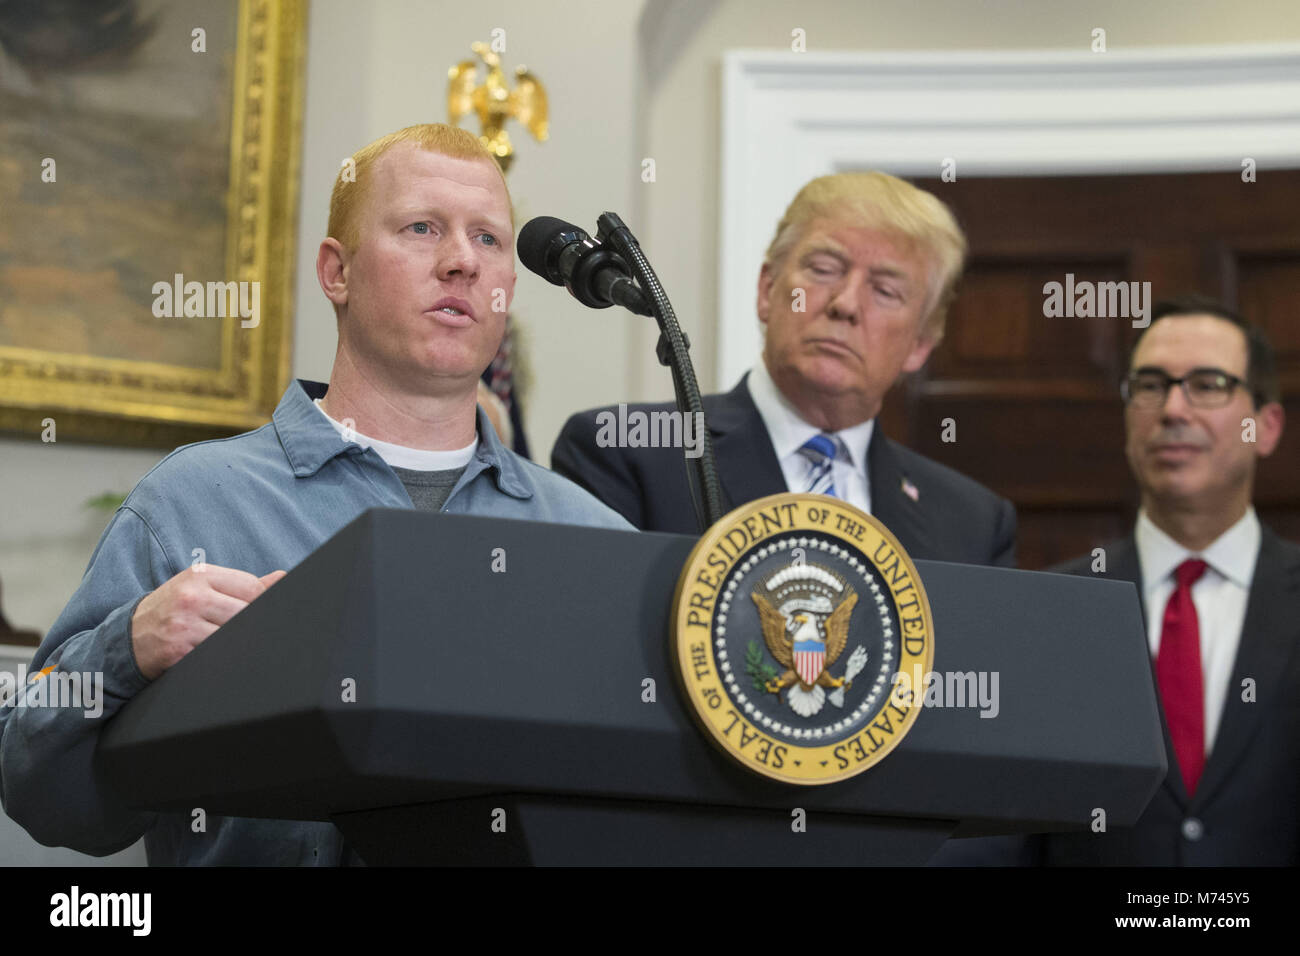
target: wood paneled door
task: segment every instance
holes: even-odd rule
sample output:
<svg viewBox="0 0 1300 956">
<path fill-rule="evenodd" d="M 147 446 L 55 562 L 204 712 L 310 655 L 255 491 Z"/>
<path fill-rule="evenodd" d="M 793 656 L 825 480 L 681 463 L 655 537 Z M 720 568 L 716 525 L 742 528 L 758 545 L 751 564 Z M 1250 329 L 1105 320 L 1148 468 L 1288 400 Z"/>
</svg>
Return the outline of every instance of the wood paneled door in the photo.
<svg viewBox="0 0 1300 956">
<path fill-rule="evenodd" d="M 918 451 L 957 468 L 1011 499 L 1019 509 L 1019 565 L 1034 570 L 1081 553 L 1131 530 L 1137 496 L 1123 453 L 1123 414 L 1118 389 L 1137 330 L 1129 317 L 1047 317 L 1043 287 L 1048 282 L 1149 282 L 1153 300 L 1194 292 L 1215 296 L 1266 330 L 1276 350 L 1290 426 L 1277 453 L 1260 465 L 1255 504 L 1262 520 L 1286 537 L 1300 541 L 1300 213 L 1300 171 L 1264 171 L 1251 183 L 1233 173 L 1083 177 L 968 178 L 952 182 L 914 180 L 950 204 L 966 232 L 972 251 L 944 341 L 924 369 L 904 382 L 886 403 L 882 418 L 886 432 Z M 952 419 L 956 441 L 944 441 L 944 419 Z"/>
</svg>

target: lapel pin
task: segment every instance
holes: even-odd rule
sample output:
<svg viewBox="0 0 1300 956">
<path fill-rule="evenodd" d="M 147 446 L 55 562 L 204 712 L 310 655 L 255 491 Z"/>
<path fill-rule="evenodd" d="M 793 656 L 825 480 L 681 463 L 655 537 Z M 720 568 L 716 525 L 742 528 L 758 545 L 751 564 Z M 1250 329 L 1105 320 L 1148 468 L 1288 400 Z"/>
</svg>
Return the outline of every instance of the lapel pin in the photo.
<svg viewBox="0 0 1300 956">
<path fill-rule="evenodd" d="M 919 491 L 915 485 L 908 479 L 904 477 L 901 482 L 901 490 L 906 495 L 914 502 L 919 502 Z"/>
</svg>

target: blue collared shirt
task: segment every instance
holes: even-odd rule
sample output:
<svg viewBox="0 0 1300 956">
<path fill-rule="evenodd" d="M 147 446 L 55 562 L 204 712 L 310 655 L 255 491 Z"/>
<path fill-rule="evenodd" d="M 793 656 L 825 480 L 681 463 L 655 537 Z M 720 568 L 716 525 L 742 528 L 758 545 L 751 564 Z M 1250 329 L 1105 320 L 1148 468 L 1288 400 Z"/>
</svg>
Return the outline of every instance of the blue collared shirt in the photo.
<svg viewBox="0 0 1300 956">
<path fill-rule="evenodd" d="M 150 864 L 336 865 L 353 860 L 336 827 L 327 823 L 207 817 L 205 832 L 194 833 L 189 813 L 134 813 L 109 798 L 93 769 L 94 751 L 102 725 L 149 682 L 136 666 L 128 624 L 137 604 L 148 593 L 197 561 L 239 569 L 261 576 L 278 569 L 289 570 L 369 507 L 413 508 L 402 481 L 375 451 L 344 440 L 311 401 L 327 392 L 324 384 L 302 380 L 291 383 L 268 425 L 237 436 L 184 446 L 169 454 L 138 483 L 102 534 L 81 584 L 32 659 L 31 673 L 51 665 L 63 672 L 103 673 L 102 716 L 88 719 L 83 708 L 48 706 L 0 706 L 0 794 L 6 812 L 39 841 L 101 856 L 125 848 L 144 835 Z M 574 484 L 502 446 L 481 408 L 478 413 L 479 445 L 441 511 L 635 531 L 625 519 Z M 27 684 L 21 694 L 33 699 L 35 684 Z"/>
</svg>

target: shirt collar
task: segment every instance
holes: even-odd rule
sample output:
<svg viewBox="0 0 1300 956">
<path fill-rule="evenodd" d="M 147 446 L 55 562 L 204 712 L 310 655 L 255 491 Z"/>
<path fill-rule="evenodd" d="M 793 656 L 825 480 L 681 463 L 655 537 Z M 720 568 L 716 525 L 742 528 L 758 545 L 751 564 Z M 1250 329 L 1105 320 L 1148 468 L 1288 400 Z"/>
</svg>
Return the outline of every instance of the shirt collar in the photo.
<svg viewBox="0 0 1300 956">
<path fill-rule="evenodd" d="M 272 416 L 272 421 L 295 477 L 306 477 L 314 474 L 328 461 L 344 453 L 364 453 L 365 449 L 353 442 L 346 441 L 314 404 L 314 399 L 324 397 L 328 389 L 328 384 L 296 378 L 290 384 Z M 497 486 L 503 492 L 519 499 L 532 498 L 532 490 L 524 475 L 523 467 L 516 455 L 504 446 L 480 406 L 477 410 L 478 446 L 461 480 L 462 485 L 480 471 L 492 468 Z"/>
<path fill-rule="evenodd" d="M 472 442 L 463 448 L 450 450 L 434 450 L 414 448 L 373 438 L 353 430 L 353 440 L 364 446 L 373 447 L 390 466 L 412 471 L 442 471 L 463 469 L 472 457 L 478 446 L 477 431 Z M 346 426 L 330 417 L 323 407 L 321 399 L 314 399 L 313 403 L 324 417 L 328 419 L 336 432 L 344 433 Z"/>
<path fill-rule="evenodd" d="M 1135 537 L 1145 588 L 1148 592 L 1169 578 L 1182 562 L 1190 558 L 1200 558 L 1223 577 L 1248 590 L 1251 584 L 1261 541 L 1260 525 L 1253 508 L 1249 506 L 1243 516 L 1200 553 L 1190 551 L 1154 524 L 1144 511 L 1139 511 Z"/>
<path fill-rule="evenodd" d="M 795 408 L 780 391 L 772 379 L 764 361 L 760 359 L 751 370 L 747 383 L 752 399 L 766 427 L 778 459 L 783 460 L 789 455 L 795 453 L 814 435 L 822 434 L 821 430 L 804 420 Z M 849 462 L 854 470 L 865 472 L 867 450 L 872 436 L 874 418 L 834 433 L 842 440 L 849 456 Z"/>
</svg>

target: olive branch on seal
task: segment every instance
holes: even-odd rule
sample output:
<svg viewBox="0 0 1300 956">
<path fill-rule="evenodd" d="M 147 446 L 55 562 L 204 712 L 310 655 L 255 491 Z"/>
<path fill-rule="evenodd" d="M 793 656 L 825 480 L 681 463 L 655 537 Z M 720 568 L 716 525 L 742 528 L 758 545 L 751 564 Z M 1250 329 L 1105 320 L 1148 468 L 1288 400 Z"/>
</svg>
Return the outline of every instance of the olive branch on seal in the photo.
<svg viewBox="0 0 1300 956">
<path fill-rule="evenodd" d="M 778 677 L 779 672 L 764 660 L 763 650 L 759 642 L 751 640 L 747 647 L 745 662 L 746 671 L 751 678 L 756 691 L 765 692 L 767 682 Z"/>
</svg>

